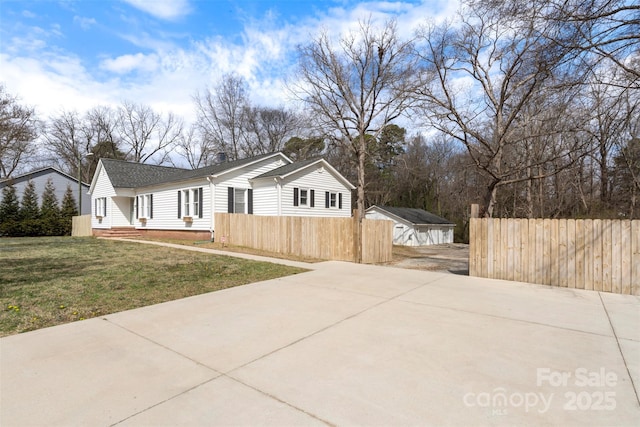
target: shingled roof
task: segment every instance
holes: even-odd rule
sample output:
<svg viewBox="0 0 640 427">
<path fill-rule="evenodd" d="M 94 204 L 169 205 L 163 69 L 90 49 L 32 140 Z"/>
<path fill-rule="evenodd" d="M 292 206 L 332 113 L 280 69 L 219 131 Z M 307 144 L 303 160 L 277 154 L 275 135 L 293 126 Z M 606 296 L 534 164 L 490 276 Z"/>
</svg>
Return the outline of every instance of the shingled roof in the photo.
<svg viewBox="0 0 640 427">
<path fill-rule="evenodd" d="M 162 182 L 166 182 L 175 179 L 189 170 L 177 168 L 128 162 L 120 160 L 110 159 L 101 159 L 102 164 L 109 177 L 112 184 L 115 188 L 134 188 L 147 186 Z"/>
<path fill-rule="evenodd" d="M 372 207 L 376 207 L 388 213 L 405 220 L 415 225 L 456 225 L 444 218 L 440 217 L 422 209 L 412 208 L 406 208 L 383 206 L 377 205 Z"/>
<path fill-rule="evenodd" d="M 279 153 L 270 153 L 239 160 L 231 161 L 192 170 L 172 167 L 143 164 L 111 159 L 100 159 L 110 179 L 113 186 L 117 188 L 136 188 L 176 181 L 181 181 L 215 175 L 277 154 Z"/>
<path fill-rule="evenodd" d="M 284 165 L 275 169 L 266 172 L 262 174 L 255 177 L 254 179 L 257 179 L 271 177 L 278 177 L 286 175 L 301 169 L 309 165 L 317 162 L 321 160 L 320 158 L 315 158 Z"/>
</svg>

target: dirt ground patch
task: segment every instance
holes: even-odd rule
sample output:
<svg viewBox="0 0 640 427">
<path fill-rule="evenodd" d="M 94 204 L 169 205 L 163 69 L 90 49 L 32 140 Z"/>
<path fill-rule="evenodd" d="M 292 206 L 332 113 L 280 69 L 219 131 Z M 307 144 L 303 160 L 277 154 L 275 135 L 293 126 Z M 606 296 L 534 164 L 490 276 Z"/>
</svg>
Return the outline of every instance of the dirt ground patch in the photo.
<svg viewBox="0 0 640 427">
<path fill-rule="evenodd" d="M 455 274 L 468 275 L 469 267 L 468 257 L 469 257 L 469 244 L 454 243 L 452 244 L 444 244 L 419 247 L 393 246 L 393 260 L 391 264 L 396 267 L 414 269 L 433 271 L 440 271 L 449 272 Z"/>
</svg>

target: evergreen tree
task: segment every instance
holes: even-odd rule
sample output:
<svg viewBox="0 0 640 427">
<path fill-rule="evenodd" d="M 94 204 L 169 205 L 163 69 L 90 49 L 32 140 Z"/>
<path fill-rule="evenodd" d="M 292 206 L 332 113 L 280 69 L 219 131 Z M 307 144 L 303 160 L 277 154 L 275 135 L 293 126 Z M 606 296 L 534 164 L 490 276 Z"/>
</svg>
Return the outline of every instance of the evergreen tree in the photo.
<svg viewBox="0 0 640 427">
<path fill-rule="evenodd" d="M 49 236 L 61 234 L 60 225 L 60 209 L 52 180 L 48 179 L 42 196 L 41 213 L 41 218 L 42 234 Z"/>
<path fill-rule="evenodd" d="M 38 203 L 38 197 L 36 193 L 35 184 L 30 180 L 25 188 L 23 195 L 20 208 L 21 226 L 22 234 L 26 236 L 36 236 L 40 234 L 40 211 Z"/>
<path fill-rule="evenodd" d="M 75 199 L 73 195 L 73 191 L 69 185 L 68 185 L 65 193 L 63 198 L 61 210 L 61 224 L 60 228 L 62 235 L 71 235 L 72 223 L 72 217 L 78 215 L 78 213 Z"/>
<path fill-rule="evenodd" d="M 19 231 L 20 211 L 18 198 L 16 194 L 16 188 L 11 184 L 3 188 L 2 195 L 2 200 L 0 203 L 0 236 L 14 236 L 19 235 Z"/>
</svg>

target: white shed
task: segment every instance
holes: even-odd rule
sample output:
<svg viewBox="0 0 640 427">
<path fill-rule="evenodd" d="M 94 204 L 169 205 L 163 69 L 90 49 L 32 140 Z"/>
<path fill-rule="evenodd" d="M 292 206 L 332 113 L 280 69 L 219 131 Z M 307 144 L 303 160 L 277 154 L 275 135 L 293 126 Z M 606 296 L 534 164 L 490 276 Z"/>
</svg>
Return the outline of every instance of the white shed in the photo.
<svg viewBox="0 0 640 427">
<path fill-rule="evenodd" d="M 421 209 L 411 208 L 403 208 L 373 205 L 365 211 L 365 217 L 369 219 L 375 219 L 390 220 L 394 222 L 394 227 L 393 244 L 405 246 L 422 246 L 447 243 L 453 243 L 454 237 L 454 230 L 455 224 L 448 220 Z"/>
</svg>

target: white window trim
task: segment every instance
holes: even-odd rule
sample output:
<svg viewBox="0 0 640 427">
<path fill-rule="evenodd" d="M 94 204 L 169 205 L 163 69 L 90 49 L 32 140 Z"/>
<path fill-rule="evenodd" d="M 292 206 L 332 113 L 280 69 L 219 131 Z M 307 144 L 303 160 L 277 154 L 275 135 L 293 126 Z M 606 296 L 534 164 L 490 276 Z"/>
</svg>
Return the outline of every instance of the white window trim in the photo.
<svg viewBox="0 0 640 427">
<path fill-rule="evenodd" d="M 329 191 L 329 209 L 337 209 L 339 208 L 338 199 L 338 192 L 335 192 Z"/>
<path fill-rule="evenodd" d="M 138 219 L 150 219 L 151 203 L 151 192 L 146 194 L 141 194 L 137 195 L 137 203 L 136 210 L 137 208 Z"/>
<path fill-rule="evenodd" d="M 303 208 L 310 208 L 310 202 L 311 192 L 309 188 L 301 187 L 299 187 L 298 194 L 298 207 Z M 302 202 L 302 192 L 305 191 L 306 193 L 306 201 L 304 205 Z"/>
<path fill-rule="evenodd" d="M 95 199 L 96 203 L 95 204 L 95 217 L 106 217 L 106 197 L 100 197 Z"/>
<path fill-rule="evenodd" d="M 200 213 L 199 213 L 201 209 L 205 209 L 201 206 L 199 206 L 199 192 L 200 187 L 191 187 L 189 188 L 185 188 L 180 190 L 181 194 L 181 206 L 180 213 L 182 219 L 187 218 L 193 218 L 191 219 L 199 218 Z"/>
</svg>

